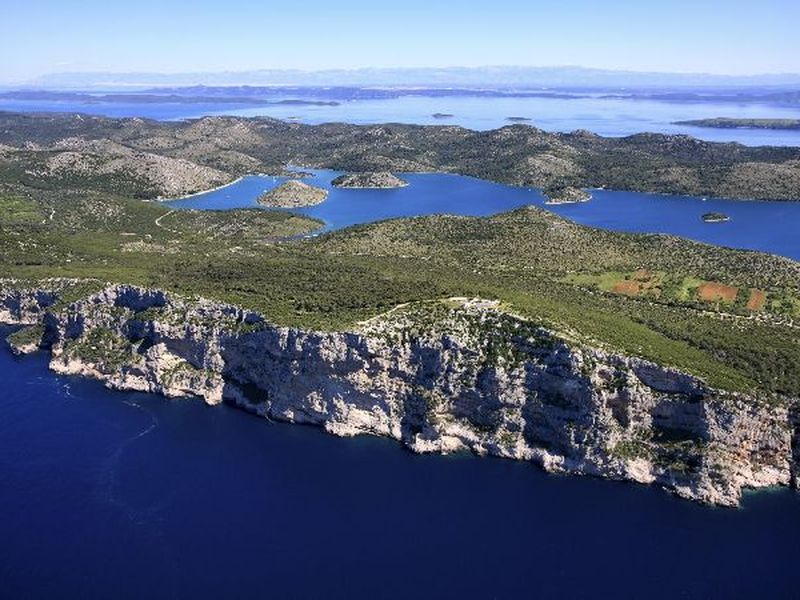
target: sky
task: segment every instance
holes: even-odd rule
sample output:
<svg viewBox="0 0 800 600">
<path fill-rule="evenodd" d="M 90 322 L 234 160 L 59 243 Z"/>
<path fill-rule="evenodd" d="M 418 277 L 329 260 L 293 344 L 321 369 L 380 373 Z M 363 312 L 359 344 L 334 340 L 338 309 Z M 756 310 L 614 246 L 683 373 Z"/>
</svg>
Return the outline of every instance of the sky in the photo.
<svg viewBox="0 0 800 600">
<path fill-rule="evenodd" d="M 15 0 L 7 2 L 0 13 L 0 83 L 21 83 L 44 74 L 58 72 L 198 72 L 288 68 L 315 70 L 332 68 L 481 66 L 488 65 L 552 66 L 573 65 L 618 70 L 742 74 L 800 72 L 800 0 L 664 0 L 658 3 L 645 0 L 449 0 L 396 0 L 390 3 L 377 0 L 305 0 L 301 2 L 221 0 Z"/>
</svg>

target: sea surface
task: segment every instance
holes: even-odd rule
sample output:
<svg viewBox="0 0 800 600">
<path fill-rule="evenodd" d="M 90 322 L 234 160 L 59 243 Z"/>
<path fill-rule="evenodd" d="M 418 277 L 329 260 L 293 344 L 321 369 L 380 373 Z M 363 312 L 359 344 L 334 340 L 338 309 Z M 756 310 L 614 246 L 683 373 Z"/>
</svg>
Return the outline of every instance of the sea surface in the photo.
<svg viewBox="0 0 800 600">
<path fill-rule="evenodd" d="M 491 215 L 531 204 L 545 208 L 581 224 L 618 231 L 673 234 L 716 245 L 764 251 L 800 260 L 800 202 L 771 202 L 726 200 L 602 190 L 592 190 L 593 199 L 585 203 L 546 206 L 540 190 L 508 186 L 469 177 L 447 174 L 402 174 L 410 186 L 388 190 L 337 189 L 331 186 L 331 181 L 340 172 L 316 170 L 305 182 L 331 190 L 328 199 L 321 204 L 294 211 L 321 219 L 326 223 L 324 231 L 390 218 L 443 213 L 477 216 Z M 258 206 L 257 199 L 260 194 L 279 185 L 285 179 L 250 175 L 229 186 L 181 200 L 168 202 L 172 208 L 226 209 Z M 722 223 L 705 223 L 701 217 L 707 212 L 721 212 L 730 216 L 730 221 Z"/>
<path fill-rule="evenodd" d="M 94 381 L 58 376 L 48 371 L 44 354 L 15 359 L 4 345 L 0 350 L 0 511 L 0 595 L 4 598 L 452 598 L 797 598 L 796 569 L 800 556 L 800 494 L 786 489 L 747 494 L 742 509 L 712 509 L 675 498 L 655 488 L 581 477 L 547 475 L 528 463 L 466 456 L 417 456 L 386 439 L 367 437 L 340 439 L 311 427 L 273 423 L 227 406 L 210 407 L 197 400 L 168 400 L 159 396 L 109 391 Z"/>
<path fill-rule="evenodd" d="M 340 439 L 311 427 L 274 423 L 227 406 L 208 407 L 198 400 L 168 400 L 156 395 L 113 392 L 92 381 L 49 373 L 45 354 L 17 358 L 0 344 L 0 598 L 446 598 L 797 598 L 796 569 L 800 559 L 800 494 L 786 489 L 747 494 L 742 509 L 713 509 L 680 500 L 656 488 L 580 477 L 546 475 L 531 464 L 466 456 L 417 456 L 390 440 L 368 437 Z M 719 245 L 763 250 L 800 259 L 800 203 L 749 202 L 596 191 L 592 202 L 548 208 L 579 223 L 616 230 L 672 233 Z M 410 174 L 410 187 L 394 190 L 333 190 L 325 203 L 300 211 L 325 220 L 327 230 L 393 217 L 445 212 L 466 215 L 489 215 L 529 204 L 544 206 L 541 192 L 452 175 Z M 222 209 L 255 205 L 256 197 L 282 180 L 251 175 L 226 188 L 171 203 L 176 208 Z M 731 215 L 731 222 L 706 225 L 699 216 L 713 210 Z M 336 172 L 316 171 L 309 183 L 328 187 Z"/>
<path fill-rule="evenodd" d="M 574 98 L 470 96 L 457 95 L 436 97 L 409 95 L 392 98 L 346 100 L 335 106 L 291 105 L 257 105 L 218 103 L 189 104 L 185 103 L 124 103 L 93 101 L 14 100 L 0 98 L 0 110 L 19 111 L 80 112 L 116 117 L 136 116 L 162 120 L 177 120 L 213 115 L 265 116 L 311 124 L 330 122 L 369 124 L 393 122 L 416 124 L 457 125 L 476 130 L 488 130 L 511 124 L 508 117 L 521 117 L 529 119 L 526 123 L 551 132 L 565 132 L 584 129 L 606 136 L 623 136 L 643 132 L 680 133 L 711 141 L 736 142 L 748 145 L 800 146 L 800 130 L 716 129 L 674 125 L 675 121 L 720 117 L 745 118 L 800 118 L 800 107 L 765 104 L 710 101 L 686 102 L 624 98 L 606 98 L 590 95 Z M 453 115 L 445 119 L 433 118 L 434 113 Z M 293 99 L 276 97 L 276 101 Z"/>
</svg>

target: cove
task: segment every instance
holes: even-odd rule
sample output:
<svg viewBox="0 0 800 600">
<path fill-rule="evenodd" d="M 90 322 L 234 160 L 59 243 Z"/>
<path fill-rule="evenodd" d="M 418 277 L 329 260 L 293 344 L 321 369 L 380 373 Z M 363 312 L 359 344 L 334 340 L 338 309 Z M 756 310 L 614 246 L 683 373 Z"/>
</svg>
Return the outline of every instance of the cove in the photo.
<svg viewBox="0 0 800 600">
<path fill-rule="evenodd" d="M 671 234 L 715 245 L 762 251 L 800 260 L 800 238 L 796 235 L 800 224 L 800 202 L 743 201 L 603 190 L 593 190 L 591 202 L 575 204 L 547 206 L 540 190 L 508 186 L 469 177 L 449 174 L 401 174 L 410 186 L 388 190 L 337 189 L 331 186 L 331 180 L 342 173 L 335 171 L 313 170 L 313 177 L 305 179 L 307 183 L 331 190 L 328 199 L 320 205 L 295 210 L 326 222 L 325 231 L 392 218 L 443 213 L 470 216 L 488 216 L 528 205 L 540 206 L 581 224 L 616 231 Z M 168 203 L 173 208 L 216 210 L 259 206 L 256 201 L 259 195 L 283 182 L 284 178 L 250 175 L 226 187 Z M 704 223 L 701 217 L 706 212 L 722 212 L 732 219 L 724 223 Z"/>
</svg>

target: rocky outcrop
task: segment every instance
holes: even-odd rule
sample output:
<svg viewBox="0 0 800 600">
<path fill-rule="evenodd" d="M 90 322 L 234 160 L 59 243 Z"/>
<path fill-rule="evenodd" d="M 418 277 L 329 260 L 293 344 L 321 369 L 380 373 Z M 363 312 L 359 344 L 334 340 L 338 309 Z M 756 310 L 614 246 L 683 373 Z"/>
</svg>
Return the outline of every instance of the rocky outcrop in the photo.
<svg viewBox="0 0 800 600">
<path fill-rule="evenodd" d="M 54 371 L 96 377 L 112 388 L 158 392 L 170 397 L 200 397 L 210 404 L 228 402 L 270 419 L 318 425 L 337 435 L 375 434 L 395 438 L 415 452 L 473 452 L 533 462 L 552 472 L 583 474 L 660 485 L 686 498 L 719 505 L 738 505 L 743 489 L 797 483 L 799 401 L 774 397 L 767 401 L 715 391 L 690 375 L 638 359 L 578 344 L 532 322 L 503 311 L 492 302 L 456 299 L 405 306 L 361 324 L 350 332 L 316 332 L 273 326 L 256 313 L 204 300 L 187 301 L 160 291 L 115 284 L 54 312 L 49 297 L 22 294 L 29 306 L 22 312 L 20 300 L 10 301 L 17 322 L 39 319 Z"/>
<path fill-rule="evenodd" d="M 258 199 L 258 203 L 269 207 L 290 208 L 296 208 L 315 205 L 324 201 L 327 197 L 328 191 L 322 188 L 315 187 L 301 181 L 293 179 L 285 182 L 277 187 L 261 195 Z"/>
<path fill-rule="evenodd" d="M 45 288 L 36 286 L 27 286 L 25 282 L 12 280 L 0 281 L 0 323 L 16 325 L 30 325 L 38 323 L 42 320 L 47 310 L 55 304 L 62 286 L 55 280 Z"/>
<path fill-rule="evenodd" d="M 44 328 L 42 324 L 37 324 L 21 328 L 13 332 L 5 338 L 13 354 L 18 355 L 22 355 L 34 353 L 42 348 L 44 341 Z"/>
<path fill-rule="evenodd" d="M 408 185 L 408 183 L 389 172 L 366 172 L 360 173 L 345 174 L 337 177 L 332 181 L 332 186 L 340 188 L 367 189 L 388 189 L 404 187 Z"/>
<path fill-rule="evenodd" d="M 730 217 L 724 213 L 714 212 L 709 212 L 711 213 L 706 213 L 701 216 L 702 220 L 707 223 L 718 223 L 730 221 Z"/>
</svg>

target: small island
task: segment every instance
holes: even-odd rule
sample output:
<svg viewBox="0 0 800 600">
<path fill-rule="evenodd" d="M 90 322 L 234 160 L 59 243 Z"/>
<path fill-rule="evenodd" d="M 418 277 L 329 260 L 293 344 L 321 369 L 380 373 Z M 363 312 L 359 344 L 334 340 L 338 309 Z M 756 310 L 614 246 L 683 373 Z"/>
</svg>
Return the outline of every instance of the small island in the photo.
<svg viewBox="0 0 800 600">
<path fill-rule="evenodd" d="M 702 220 L 707 223 L 718 223 L 730 221 L 730 217 L 723 213 L 714 212 L 710 212 L 702 215 Z"/>
<path fill-rule="evenodd" d="M 314 173 L 308 171 L 298 170 L 287 170 L 289 169 L 283 171 L 279 176 L 284 177 L 291 179 L 301 179 L 310 178 L 314 177 Z"/>
<path fill-rule="evenodd" d="M 435 119 L 448 119 L 454 117 L 454 115 L 449 113 L 444 113 L 436 112 L 438 113 L 433 113 L 432 116 Z"/>
<path fill-rule="evenodd" d="M 547 199 L 545 204 L 550 205 L 566 204 L 588 202 L 593 197 L 587 191 L 573 186 L 568 186 L 560 185 L 558 186 L 552 186 L 544 189 L 543 193 Z"/>
<path fill-rule="evenodd" d="M 404 187 L 409 183 L 388 172 L 364 172 L 358 173 L 345 174 L 337 177 L 332 181 L 332 185 L 338 188 L 361 189 L 388 189 Z"/>
<path fill-rule="evenodd" d="M 760 129 L 783 130 L 796 130 L 800 129 L 800 119 L 760 118 L 728 118 L 721 117 L 717 118 L 713 118 L 693 120 L 678 121 L 673 124 L 708 128 L 731 129 Z"/>
<path fill-rule="evenodd" d="M 531 119 L 527 117 L 519 116 L 510 116 L 505 119 L 510 122 L 527 122 L 531 121 Z"/>
<path fill-rule="evenodd" d="M 296 208 L 320 204 L 327 198 L 328 192 L 327 190 L 309 185 L 301 181 L 295 180 L 290 180 L 273 189 L 266 192 L 258 198 L 258 203 L 265 206 L 277 208 Z"/>
</svg>

